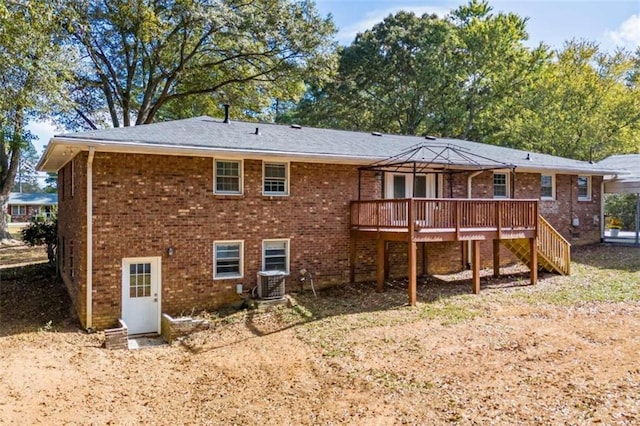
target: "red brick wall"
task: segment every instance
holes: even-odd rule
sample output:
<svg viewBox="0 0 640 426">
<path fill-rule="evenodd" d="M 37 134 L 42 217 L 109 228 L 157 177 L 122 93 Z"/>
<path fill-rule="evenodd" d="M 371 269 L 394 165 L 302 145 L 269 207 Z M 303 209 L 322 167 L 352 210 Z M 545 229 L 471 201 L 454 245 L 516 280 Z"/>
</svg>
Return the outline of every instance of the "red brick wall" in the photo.
<svg viewBox="0 0 640 426">
<path fill-rule="evenodd" d="M 82 324 L 86 326 L 86 177 L 87 153 L 80 153 L 60 170 L 58 174 L 58 222 L 59 260 L 61 268 L 61 274 Z M 118 320 L 117 315 L 108 326 Z M 74 177 L 70 177 L 73 171 Z"/>
<path fill-rule="evenodd" d="M 313 272 L 316 285 L 321 286 L 347 282 L 349 277 L 349 202 L 358 198 L 358 172 L 356 166 L 301 163 L 290 163 L 290 195 L 286 197 L 262 196 L 262 161 L 244 160 L 244 193 L 240 196 L 219 196 L 213 194 L 213 160 L 209 158 L 97 153 L 94 158 L 93 327 L 100 328 L 113 326 L 121 315 L 122 259 L 126 257 L 145 257 L 160 256 L 162 260 L 162 312 L 177 315 L 201 309 L 211 309 L 237 299 L 235 284 L 242 283 L 249 289 L 256 284 L 256 274 L 262 267 L 262 239 L 290 238 L 290 275 L 287 279 L 287 289 L 298 288 L 299 269 L 305 268 Z M 86 153 L 74 159 L 73 198 L 71 194 L 70 164 L 60 171 L 59 197 L 60 237 L 65 240 L 63 275 L 82 322 L 86 314 L 84 303 L 86 252 L 84 233 L 86 229 Z M 570 228 L 571 217 L 580 217 L 580 241 L 592 240 L 595 227 L 592 215 L 599 214 L 600 180 L 594 178 L 592 202 L 577 202 L 576 178 L 558 174 L 557 187 L 559 201 L 541 203 L 541 212 L 562 232 Z M 213 280 L 213 243 L 221 240 L 244 240 L 244 275 L 241 279 Z M 428 274 L 459 271 L 463 263 L 461 242 L 427 244 Z M 357 241 L 356 276 L 358 280 L 375 279 L 375 241 Z M 515 180 L 517 198 L 539 198 L 540 175 L 519 173 Z M 389 243 L 390 276 L 406 276 L 406 243 Z M 443 196 L 466 197 L 467 172 L 442 177 Z M 372 173 L 362 173 L 361 198 L 381 198 L 381 179 Z M 485 172 L 473 178 L 473 197 L 492 198 L 492 172 Z M 483 245 L 483 266 L 491 266 L 491 243 Z M 71 276 L 69 268 L 69 241 L 73 241 L 75 275 Z M 418 244 L 418 274 L 422 273 L 423 246 Z M 170 258 L 166 250 L 171 246 L 176 253 Z M 569 190 L 573 202 L 562 199 Z M 514 260 L 503 252 L 502 260 L 506 262 Z"/>
<path fill-rule="evenodd" d="M 212 308 L 237 299 L 235 289 L 236 283 L 243 283 L 247 289 L 256 285 L 256 274 L 262 267 L 262 239 L 290 238 L 290 275 L 287 279 L 287 288 L 298 288 L 299 269 L 305 268 L 313 273 L 317 286 L 347 282 L 349 277 L 349 202 L 357 198 L 357 168 L 353 166 L 301 163 L 290 163 L 290 197 L 271 197 L 262 195 L 262 161 L 244 160 L 244 194 L 240 196 L 218 196 L 213 194 L 213 159 L 205 158 L 96 153 L 94 164 L 94 326 L 107 327 L 121 314 L 121 299 L 122 259 L 126 257 L 162 256 L 162 311 L 172 315 L 188 314 L 194 309 Z M 239 279 L 213 280 L 213 243 L 220 240 L 244 240 L 244 277 Z M 363 192 L 379 194 L 380 182 L 372 173 L 363 174 L 362 184 Z M 359 267 L 364 274 L 370 273 L 365 260 Z M 168 246 L 174 247 L 175 253 L 171 258 L 166 255 Z"/>
</svg>

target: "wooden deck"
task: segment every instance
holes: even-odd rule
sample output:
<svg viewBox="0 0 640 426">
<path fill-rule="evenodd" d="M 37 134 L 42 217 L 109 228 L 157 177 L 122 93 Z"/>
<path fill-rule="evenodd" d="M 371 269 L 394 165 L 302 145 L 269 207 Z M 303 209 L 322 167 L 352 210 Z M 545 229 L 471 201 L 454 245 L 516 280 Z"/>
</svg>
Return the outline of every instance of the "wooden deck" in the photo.
<svg viewBox="0 0 640 426">
<path fill-rule="evenodd" d="M 352 201 L 351 206 L 351 230 L 358 238 L 379 238 L 378 234 L 385 233 L 385 239 L 394 240 L 424 242 L 531 238 L 536 236 L 538 224 L 538 200 L 441 199 L 393 199 L 384 200 Z"/>
<path fill-rule="evenodd" d="M 522 251 L 522 243 L 526 243 L 526 262 L 530 268 L 532 285 L 537 281 L 538 257 L 538 240 L 540 221 L 538 210 L 538 200 L 492 199 L 412 199 L 396 199 L 351 201 L 351 279 L 354 280 L 355 257 L 355 239 L 372 239 L 377 241 L 377 273 L 378 289 L 382 292 L 386 270 L 384 265 L 388 262 L 385 241 L 407 241 L 408 248 L 409 303 L 413 306 L 416 302 L 416 244 L 445 241 L 471 241 L 472 250 L 470 256 L 473 269 L 473 292 L 477 294 L 480 290 L 479 267 L 480 263 L 480 241 L 493 240 L 494 268 L 494 276 L 499 272 L 499 243 L 504 240 L 519 240 L 520 244 L 511 245 Z"/>
</svg>

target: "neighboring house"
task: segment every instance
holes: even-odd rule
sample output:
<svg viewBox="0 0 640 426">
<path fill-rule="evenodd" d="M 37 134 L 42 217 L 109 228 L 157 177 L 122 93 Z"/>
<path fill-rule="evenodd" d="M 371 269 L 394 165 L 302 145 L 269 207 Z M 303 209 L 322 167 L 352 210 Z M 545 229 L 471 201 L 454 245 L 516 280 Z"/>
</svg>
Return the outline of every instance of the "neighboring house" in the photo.
<svg viewBox="0 0 640 426">
<path fill-rule="evenodd" d="M 11 218 L 11 222 L 27 222 L 34 216 L 42 215 L 48 218 L 51 214 L 58 202 L 58 195 L 49 193 L 26 193 L 12 192 L 9 196 L 7 211 Z"/>
<path fill-rule="evenodd" d="M 584 162 L 460 140 L 374 134 L 280 125 L 224 121 L 207 117 L 64 135 L 52 138 L 38 166 L 40 170 L 58 172 L 61 272 L 82 322 L 86 328 L 107 328 L 123 317 L 131 332 L 158 332 L 161 312 L 177 315 L 237 301 L 236 284 L 243 284 L 245 289 L 256 287 L 258 271 L 284 270 L 288 289 L 298 289 L 301 268 L 311 272 L 318 286 L 375 278 L 381 285 L 385 275 L 410 276 L 409 299 L 414 304 L 416 274 L 456 271 L 470 264 L 474 267 L 474 291 L 479 290 L 478 267 L 514 260 L 506 257 L 507 249 L 532 266 L 531 282 L 535 282 L 538 259 L 542 267 L 568 272 L 568 245 L 560 236 L 579 244 L 599 241 L 601 234 L 601 186 L 604 176 L 615 172 Z M 535 249 L 552 243 L 565 251 L 546 256 Z M 538 212 L 559 232 L 540 222 Z"/>
</svg>

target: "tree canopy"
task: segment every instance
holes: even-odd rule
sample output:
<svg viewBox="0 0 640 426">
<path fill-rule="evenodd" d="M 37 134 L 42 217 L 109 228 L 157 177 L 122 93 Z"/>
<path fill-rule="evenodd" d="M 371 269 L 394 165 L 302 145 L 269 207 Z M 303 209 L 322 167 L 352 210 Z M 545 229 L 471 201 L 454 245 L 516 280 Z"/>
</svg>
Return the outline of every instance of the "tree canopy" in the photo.
<svg viewBox="0 0 640 426">
<path fill-rule="evenodd" d="M 203 114 L 217 115 L 220 103 L 230 103 L 238 115 L 260 114 L 269 107 L 273 99 L 297 100 L 304 91 L 304 81 L 322 80 L 331 64 L 334 49 L 332 39 L 335 29 L 330 18 L 321 18 L 310 1 L 269 0 L 254 2 L 230 0 L 68 0 L 61 5 L 60 14 L 67 17 L 71 43 L 84 57 L 83 66 L 79 67 L 73 85 L 73 96 L 84 120 L 98 121 L 108 115 L 111 125 L 116 127 Z"/>
<path fill-rule="evenodd" d="M 345 129 L 419 135 L 423 134 L 468 139 L 586 160 L 597 160 L 613 153 L 640 152 L 640 51 L 605 53 L 594 42 L 570 41 L 561 49 L 552 52 L 547 46 L 527 47 L 526 19 L 510 13 L 494 13 L 487 2 L 474 0 L 443 17 L 398 12 L 357 36 L 351 45 L 339 51 L 339 68 L 335 80 L 323 86 L 311 85 L 301 101 L 279 117 L 279 121 Z"/>
<path fill-rule="evenodd" d="M 43 116 L 51 113 L 54 106 L 63 104 L 64 94 L 62 83 L 68 80 L 69 55 L 63 54 L 64 47 L 59 36 L 59 20 L 52 7 L 52 2 L 43 0 L 10 0 L 0 3 L 0 91 L 2 95 L 0 99 L 0 240 L 8 237 L 6 230 L 6 205 L 9 193 L 13 188 L 19 165 L 24 164 L 22 153 L 30 148 L 32 137 L 25 129 L 27 120 L 31 117 Z"/>
</svg>

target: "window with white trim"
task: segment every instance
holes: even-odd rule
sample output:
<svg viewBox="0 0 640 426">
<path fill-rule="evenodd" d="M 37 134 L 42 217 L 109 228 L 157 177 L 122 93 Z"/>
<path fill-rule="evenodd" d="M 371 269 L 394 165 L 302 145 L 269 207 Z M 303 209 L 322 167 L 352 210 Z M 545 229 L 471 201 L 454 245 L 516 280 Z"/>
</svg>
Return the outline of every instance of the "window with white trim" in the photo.
<svg viewBox="0 0 640 426">
<path fill-rule="evenodd" d="M 263 162 L 263 195 L 288 195 L 288 163 Z"/>
<path fill-rule="evenodd" d="M 262 270 L 267 271 L 282 271 L 288 274 L 289 272 L 289 239 L 275 239 L 273 240 L 263 240 L 262 261 Z"/>
<path fill-rule="evenodd" d="M 542 174 L 541 177 L 541 187 L 540 198 L 543 200 L 555 200 L 555 175 L 546 175 Z"/>
<path fill-rule="evenodd" d="M 12 205 L 11 208 L 11 215 L 14 216 L 22 216 L 26 215 L 26 205 Z"/>
<path fill-rule="evenodd" d="M 243 241 L 219 241 L 214 243 L 214 279 L 242 278 L 243 274 Z"/>
<path fill-rule="evenodd" d="M 591 176 L 578 176 L 577 182 L 578 190 L 578 201 L 591 201 Z"/>
<path fill-rule="evenodd" d="M 242 193 L 242 165 L 241 161 L 233 160 L 215 160 L 215 168 L 214 172 L 215 178 L 215 194 L 226 194 L 237 195 Z"/>
<path fill-rule="evenodd" d="M 494 172 L 493 177 L 493 194 L 494 198 L 508 198 L 509 194 L 508 185 L 509 181 L 507 173 Z"/>
</svg>

